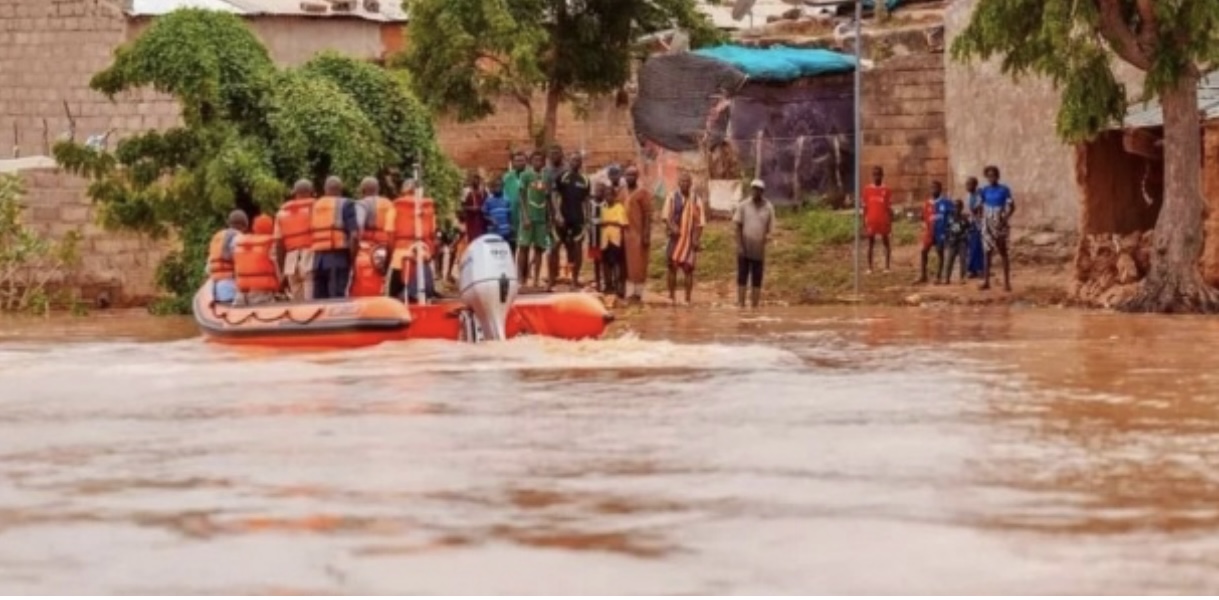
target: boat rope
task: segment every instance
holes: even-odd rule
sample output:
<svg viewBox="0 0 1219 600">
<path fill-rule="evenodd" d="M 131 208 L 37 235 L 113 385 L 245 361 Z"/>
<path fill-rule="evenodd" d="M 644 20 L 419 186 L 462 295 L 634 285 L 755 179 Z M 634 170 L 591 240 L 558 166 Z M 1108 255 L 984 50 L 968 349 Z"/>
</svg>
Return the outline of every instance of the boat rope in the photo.
<svg viewBox="0 0 1219 600">
<path fill-rule="evenodd" d="M 321 316 L 324 311 L 324 307 L 316 307 L 312 315 L 305 319 L 298 319 L 293 316 L 291 309 L 285 308 L 278 315 L 269 318 L 265 318 L 260 315 L 256 309 L 252 310 L 244 317 L 235 321 L 229 318 L 229 311 L 221 312 L 217 309 L 220 303 L 212 302 L 210 308 L 213 316 L 231 326 L 240 326 L 252 320 L 261 323 L 271 323 L 286 320 L 298 325 L 307 325 L 311 323 Z"/>
</svg>

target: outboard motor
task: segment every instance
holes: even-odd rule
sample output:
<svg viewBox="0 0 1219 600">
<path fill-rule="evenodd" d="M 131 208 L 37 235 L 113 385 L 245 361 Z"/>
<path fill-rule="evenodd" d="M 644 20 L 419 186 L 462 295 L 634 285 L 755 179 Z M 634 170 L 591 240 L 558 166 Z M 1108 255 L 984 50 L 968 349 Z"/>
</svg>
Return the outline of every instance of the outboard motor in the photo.
<svg viewBox="0 0 1219 600">
<path fill-rule="evenodd" d="M 467 306 L 469 321 L 463 329 L 463 337 L 468 341 L 507 340 L 506 328 L 509 311 L 519 292 L 517 269 L 510 246 L 503 238 L 494 234 L 486 234 L 472 241 L 466 249 L 460 267 L 459 285 L 461 302 Z"/>
</svg>

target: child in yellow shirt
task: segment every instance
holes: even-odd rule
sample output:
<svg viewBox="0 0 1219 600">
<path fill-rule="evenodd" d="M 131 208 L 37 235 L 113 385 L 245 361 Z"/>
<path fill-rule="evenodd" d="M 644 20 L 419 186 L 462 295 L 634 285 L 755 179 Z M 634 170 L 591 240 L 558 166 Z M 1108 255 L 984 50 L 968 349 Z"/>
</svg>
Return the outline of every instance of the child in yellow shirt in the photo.
<svg viewBox="0 0 1219 600">
<path fill-rule="evenodd" d="M 626 207 L 618 193 L 610 193 L 605 206 L 602 210 L 600 223 L 601 233 L 600 237 L 602 268 L 605 279 L 605 292 L 614 292 L 620 299 L 625 297 L 625 255 L 623 245 L 624 233 L 629 224 Z"/>
</svg>

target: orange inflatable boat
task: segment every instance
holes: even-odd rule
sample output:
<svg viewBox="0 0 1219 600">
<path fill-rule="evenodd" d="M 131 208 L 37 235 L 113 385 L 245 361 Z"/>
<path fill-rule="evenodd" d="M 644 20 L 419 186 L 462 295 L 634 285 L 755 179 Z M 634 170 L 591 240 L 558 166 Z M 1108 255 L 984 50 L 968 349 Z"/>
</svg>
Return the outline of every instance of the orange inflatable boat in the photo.
<svg viewBox="0 0 1219 600">
<path fill-rule="evenodd" d="M 508 338 L 524 335 L 535 335 L 572 340 L 599 338 L 614 318 L 598 297 L 585 293 L 551 293 L 518 296 L 508 312 L 506 327 Z M 435 339 L 464 340 L 461 317 L 466 305 L 456 300 L 445 300 L 434 304 L 422 306 L 412 305 L 410 309 L 413 320 L 407 339 Z"/>
<path fill-rule="evenodd" d="M 375 345 L 383 342 L 407 339 L 412 319 L 407 306 L 391 298 L 385 297 L 319 301 L 302 303 L 276 303 L 245 307 L 237 307 L 216 303 L 212 295 L 212 285 L 206 282 L 194 299 L 193 314 L 207 341 L 235 345 L 298 348 L 348 348 Z"/>
<path fill-rule="evenodd" d="M 293 348 L 351 348 L 412 339 L 463 340 L 463 314 L 467 308 L 459 300 L 445 300 L 425 305 L 407 305 L 389 297 L 368 297 L 298 303 L 275 303 L 249 307 L 235 307 L 214 302 L 210 284 L 205 284 L 196 296 L 193 309 L 195 320 L 208 341 L 222 344 Z M 573 340 L 599 338 L 614 318 L 597 296 L 582 293 L 519 295 L 508 311 L 507 336 L 535 335 Z"/>
</svg>

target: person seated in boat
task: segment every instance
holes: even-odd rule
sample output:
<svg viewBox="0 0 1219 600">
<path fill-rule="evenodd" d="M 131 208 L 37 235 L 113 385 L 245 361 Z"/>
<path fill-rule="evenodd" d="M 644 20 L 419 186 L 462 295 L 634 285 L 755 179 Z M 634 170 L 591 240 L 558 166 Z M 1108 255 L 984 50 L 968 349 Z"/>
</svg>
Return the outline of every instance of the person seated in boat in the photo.
<svg viewBox="0 0 1219 600">
<path fill-rule="evenodd" d="M 484 206 L 485 217 L 489 232 L 498 235 L 507 242 L 513 255 L 516 251 L 515 237 L 512 224 L 512 205 L 503 193 L 503 180 L 498 177 L 493 177 L 489 185 L 489 194 Z"/>
<path fill-rule="evenodd" d="M 285 283 L 291 301 L 300 302 L 313 299 L 313 277 L 314 257 L 312 246 L 311 214 L 315 196 L 314 186 L 307 178 L 296 181 L 293 190 L 293 198 L 282 205 L 276 213 L 273 234 L 274 256 L 281 269 L 280 276 Z"/>
<path fill-rule="evenodd" d="M 390 234 L 389 252 L 390 256 L 388 290 L 389 296 L 405 301 L 408 290 L 412 292 L 408 301 L 417 302 L 417 291 L 412 283 L 419 279 L 416 275 L 422 265 L 425 295 L 430 298 L 436 298 L 432 260 L 435 255 L 438 239 L 434 201 L 420 194 L 413 180 L 407 180 L 402 187 L 401 196 L 394 201 L 388 219 Z"/>
<path fill-rule="evenodd" d="M 234 302 L 234 306 L 253 306 L 274 302 L 282 287 L 279 271 L 273 251 L 273 237 L 274 225 L 272 219 L 264 214 L 254 218 L 252 231 L 237 236 L 234 243 L 233 260 L 237 294 Z"/>
<path fill-rule="evenodd" d="M 207 268 L 210 283 L 213 287 L 213 298 L 217 303 L 228 304 L 233 303 L 237 295 L 234 264 L 234 251 L 236 239 L 248 229 L 249 223 L 247 215 L 242 210 L 234 210 L 229 214 L 227 227 L 214 234 L 209 245 Z"/>
<path fill-rule="evenodd" d="M 312 248 L 314 255 L 314 300 L 347 298 L 350 285 L 351 273 L 359 247 L 360 230 L 356 203 L 343 195 L 343 184 L 340 178 L 333 176 L 326 178 L 324 186 L 324 195 L 313 203 L 311 214 Z"/>
<path fill-rule="evenodd" d="M 353 271 L 350 296 L 354 298 L 382 296 L 386 294 L 386 272 L 388 252 L 385 246 L 368 244 L 368 242 L 361 242 Z"/>
</svg>

